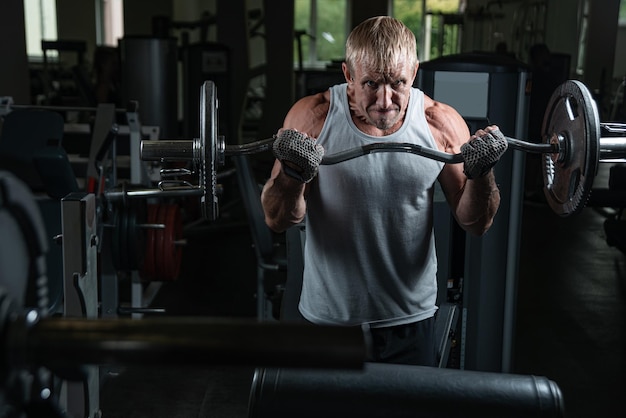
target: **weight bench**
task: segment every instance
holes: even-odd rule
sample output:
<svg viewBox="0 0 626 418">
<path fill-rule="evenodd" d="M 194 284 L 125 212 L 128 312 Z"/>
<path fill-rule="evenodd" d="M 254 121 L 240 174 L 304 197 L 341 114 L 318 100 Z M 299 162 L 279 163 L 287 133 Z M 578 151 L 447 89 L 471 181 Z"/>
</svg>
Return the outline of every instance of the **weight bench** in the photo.
<svg viewBox="0 0 626 418">
<path fill-rule="evenodd" d="M 257 369 L 254 375 L 249 401 L 248 418 L 308 418 L 385 417 L 389 418 L 452 417 L 510 418 L 519 417 L 564 417 L 564 403 L 561 391 L 556 383 L 544 377 L 471 371 L 378 363 L 366 363 L 363 370 L 338 371 L 332 370 L 270 369 Z"/>
</svg>

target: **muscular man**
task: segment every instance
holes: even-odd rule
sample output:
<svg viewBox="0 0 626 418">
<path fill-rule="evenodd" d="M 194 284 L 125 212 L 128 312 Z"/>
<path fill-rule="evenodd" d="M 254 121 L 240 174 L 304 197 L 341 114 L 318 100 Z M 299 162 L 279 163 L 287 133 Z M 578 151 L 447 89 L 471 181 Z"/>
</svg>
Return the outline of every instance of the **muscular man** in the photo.
<svg viewBox="0 0 626 418">
<path fill-rule="evenodd" d="M 394 18 L 384 16 L 367 19 L 352 31 L 346 42 L 346 58 L 341 67 L 346 81 L 324 92 L 299 99 L 288 112 L 274 144 L 275 164 L 261 194 L 267 225 L 278 233 L 306 219 L 306 237 L 302 293 L 299 305 L 300 313 L 311 323 L 352 326 L 369 324 L 374 342 L 372 361 L 427 365 L 436 365 L 433 330 L 437 291 L 437 265 L 433 229 L 433 191 L 438 180 L 457 221 L 468 233 L 483 235 L 492 223 L 501 199 L 492 168 L 507 148 L 506 141 L 496 126 L 488 127 L 471 136 L 464 120 L 452 107 L 435 101 L 413 86 L 419 65 L 414 34 L 403 24 Z M 333 165 L 319 165 L 325 151 L 330 154 L 380 141 L 412 143 L 450 153 L 463 153 L 465 164 L 446 164 L 430 159 L 405 153 L 374 153 Z"/>
</svg>

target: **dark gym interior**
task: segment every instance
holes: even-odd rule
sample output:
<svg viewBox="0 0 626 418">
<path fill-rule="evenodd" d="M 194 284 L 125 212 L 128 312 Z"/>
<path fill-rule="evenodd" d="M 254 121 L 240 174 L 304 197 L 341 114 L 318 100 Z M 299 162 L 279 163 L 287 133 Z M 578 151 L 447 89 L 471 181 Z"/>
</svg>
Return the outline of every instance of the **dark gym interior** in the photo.
<svg viewBox="0 0 626 418">
<path fill-rule="evenodd" d="M 626 390 L 626 170 L 626 56 L 626 0 L 464 0 L 444 1 L 156 0 L 37 1 L 2 0 L 0 16 L 1 55 L 0 76 L 0 236 L 0 417 L 134 418 L 326 417 L 624 417 L 622 397 Z M 368 363 L 363 352 L 368 336 L 356 331 L 306 325 L 297 311 L 306 223 L 277 234 L 265 225 L 259 196 L 275 160 L 268 146 L 294 101 L 343 81 L 338 65 L 343 57 L 324 55 L 327 44 L 342 43 L 350 29 L 370 16 L 394 14 L 416 32 L 420 66 L 414 86 L 458 109 L 472 131 L 493 121 L 508 135 L 526 142 L 526 149 L 509 149 L 494 169 L 503 198 L 493 227 L 480 239 L 461 234 L 443 199 L 434 196 L 439 290 L 436 328 L 439 368 Z M 565 83 L 574 88 L 575 114 L 591 122 L 577 131 L 572 150 L 583 158 L 555 168 L 546 156 L 528 149 L 550 139 L 543 128 L 553 91 Z M 572 201 L 561 202 L 550 192 L 549 181 L 565 182 Z"/>
</svg>

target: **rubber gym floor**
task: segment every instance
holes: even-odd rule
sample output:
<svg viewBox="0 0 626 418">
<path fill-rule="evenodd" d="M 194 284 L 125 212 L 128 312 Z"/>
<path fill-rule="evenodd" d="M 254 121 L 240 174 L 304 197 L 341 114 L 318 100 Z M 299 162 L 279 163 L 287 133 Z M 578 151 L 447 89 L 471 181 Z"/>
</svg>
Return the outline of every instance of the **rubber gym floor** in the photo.
<svg viewBox="0 0 626 418">
<path fill-rule="evenodd" d="M 542 198 L 529 197 L 524 204 L 523 211 L 514 353 L 514 373 L 546 376 L 556 382 L 563 392 L 567 418 L 624 416 L 623 396 L 626 392 L 626 256 L 618 248 L 608 245 L 603 225 L 605 220 L 614 213 L 612 209 L 590 206 L 574 217 L 560 218 L 551 211 Z M 246 417 L 248 397 L 253 372 L 251 368 L 219 366 L 209 367 L 143 367 L 115 368 L 103 381 L 100 403 L 103 414 L 106 418 Z M 152 305 L 166 308 L 169 315 L 199 315 L 253 317 L 255 311 L 254 288 L 256 261 L 249 230 L 240 212 L 234 210 L 226 228 L 199 228 L 189 232 L 189 244 L 184 251 L 182 273 L 179 280 L 163 285 Z M 602 165 L 594 187 L 607 187 L 609 168 Z"/>
</svg>

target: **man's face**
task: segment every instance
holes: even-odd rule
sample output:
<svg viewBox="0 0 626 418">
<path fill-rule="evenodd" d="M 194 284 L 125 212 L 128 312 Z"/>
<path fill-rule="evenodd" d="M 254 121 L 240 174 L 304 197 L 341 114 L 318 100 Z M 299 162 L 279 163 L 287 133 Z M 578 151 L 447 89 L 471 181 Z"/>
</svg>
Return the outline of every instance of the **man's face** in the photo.
<svg viewBox="0 0 626 418">
<path fill-rule="evenodd" d="M 344 63 L 344 72 L 350 83 L 353 94 L 351 98 L 351 109 L 359 119 L 382 130 L 388 130 L 402 120 L 408 105 L 410 92 L 417 70 L 417 66 L 413 66 L 405 62 L 401 62 L 396 66 L 382 73 L 368 69 L 368 65 L 358 65 L 350 72 Z"/>
</svg>

